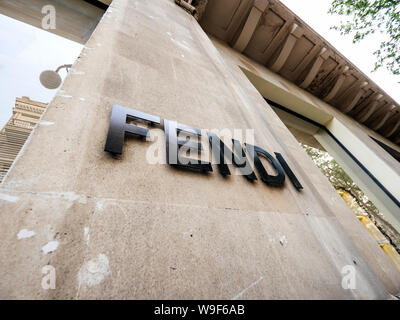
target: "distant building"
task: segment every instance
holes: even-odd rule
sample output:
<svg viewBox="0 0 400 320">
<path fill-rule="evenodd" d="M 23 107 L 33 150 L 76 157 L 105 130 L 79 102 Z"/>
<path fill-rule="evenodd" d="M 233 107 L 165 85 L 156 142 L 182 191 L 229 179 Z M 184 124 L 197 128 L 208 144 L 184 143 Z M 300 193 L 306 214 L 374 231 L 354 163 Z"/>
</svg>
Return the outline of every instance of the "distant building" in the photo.
<svg viewBox="0 0 400 320">
<path fill-rule="evenodd" d="M 31 100 L 27 97 L 20 98 L 16 98 L 16 102 L 13 109 L 13 113 L 10 119 L 0 132 L 0 182 L 2 181 L 15 160 L 18 154 L 24 145 L 34 127 L 38 122 L 45 109 L 47 104 Z"/>
</svg>

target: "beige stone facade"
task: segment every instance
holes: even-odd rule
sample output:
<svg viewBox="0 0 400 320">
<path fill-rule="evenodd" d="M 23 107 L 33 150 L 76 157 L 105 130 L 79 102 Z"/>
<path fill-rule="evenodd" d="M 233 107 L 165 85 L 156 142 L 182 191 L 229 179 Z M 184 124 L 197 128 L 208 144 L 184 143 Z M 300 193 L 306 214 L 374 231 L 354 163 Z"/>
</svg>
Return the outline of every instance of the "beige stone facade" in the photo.
<svg viewBox="0 0 400 320">
<path fill-rule="evenodd" d="M 282 30 L 279 38 L 273 41 L 277 60 L 262 64 L 246 54 L 247 31 L 241 36 L 249 15 L 259 17 L 269 6 L 258 7 L 259 1 L 209 1 L 200 23 L 172 0 L 142 1 L 114 0 L 89 40 L 57 95 L 49 105 L 42 119 L 54 125 L 37 127 L 28 146 L 0 187 L 0 220 L 5 227 L 0 236 L 0 298 L 61 299 L 316 299 L 389 299 L 400 292 L 400 273 L 304 151 L 286 126 L 306 130 L 326 149 L 368 183 L 365 169 L 381 184 L 370 189 L 383 193 L 382 188 L 399 200 L 400 164 L 369 137 L 375 137 L 396 149 L 397 126 L 393 117 L 385 122 L 381 134 L 308 90 L 326 59 L 325 51 L 315 49 L 297 71 L 292 68 L 295 63 L 292 50 L 304 33 L 292 26 L 295 16 L 285 13 L 285 17 L 292 19 Z M 201 129 L 253 129 L 255 134 L 255 144 L 272 153 L 280 152 L 305 188 L 299 192 L 287 179 L 283 188 L 270 187 L 258 180 L 254 184 L 239 176 L 222 177 L 215 165 L 211 174 L 200 174 L 146 161 L 146 154 L 157 141 L 125 140 L 123 154 L 117 159 L 104 151 L 113 103 Z M 312 120 L 314 124 L 302 128 L 298 119 L 285 118 L 267 99 Z M 56 271 L 56 287 L 52 291 L 42 288 L 43 268 L 49 265 Z M 395 201 L 377 196 L 394 222 L 400 216 Z M 359 163 L 351 163 L 329 138 L 329 134 L 316 124 L 328 129 Z M 343 270 L 349 267 L 355 271 L 356 288 L 343 287 Z M 203 21 L 217 22 L 220 34 L 213 34 Z M 333 82 L 342 88 L 341 69 L 338 65 Z M 218 16 L 221 7 L 226 13 L 239 12 L 240 16 Z M 375 99 L 367 101 L 368 110 L 374 109 Z M 236 40 L 222 37 L 231 32 L 236 36 Z M 375 100 L 392 103 L 389 96 Z M 245 30 L 257 30 L 251 21 Z M 333 86 L 330 95 L 340 98 Z M 166 157 L 163 139 L 161 157 Z"/>
<path fill-rule="evenodd" d="M 27 97 L 17 98 L 10 119 L 0 132 L 0 183 L 6 175 L 29 137 L 34 127 L 38 122 L 44 111 L 47 105 L 43 103 L 31 100 Z"/>
</svg>

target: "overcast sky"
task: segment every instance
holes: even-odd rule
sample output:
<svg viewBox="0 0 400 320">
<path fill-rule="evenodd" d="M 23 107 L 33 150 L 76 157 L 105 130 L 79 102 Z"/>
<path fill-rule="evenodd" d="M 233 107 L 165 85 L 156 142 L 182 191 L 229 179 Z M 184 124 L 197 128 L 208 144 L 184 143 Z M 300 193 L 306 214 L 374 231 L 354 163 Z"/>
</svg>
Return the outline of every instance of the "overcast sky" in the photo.
<svg viewBox="0 0 400 320">
<path fill-rule="evenodd" d="M 12 19 L 0 14 L 0 128 L 8 121 L 16 97 L 29 96 L 31 99 L 49 103 L 57 90 L 49 90 L 42 87 L 39 81 L 39 76 L 42 71 L 48 69 L 55 69 L 60 65 L 73 63 L 82 49 L 82 45 Z M 377 34 L 369 37 L 359 44 L 353 44 L 350 36 L 343 37 L 336 31 L 329 28 L 340 23 L 341 17 L 327 14 L 331 0 L 280 0 L 341 52 L 345 56 L 365 73 L 398 102 L 400 102 L 400 79 L 384 69 L 374 73 L 369 72 L 374 68 L 375 58 L 372 53 L 378 48 L 382 35 Z M 65 70 L 61 70 L 61 75 L 65 77 Z"/>
<path fill-rule="evenodd" d="M 34 100 L 42 102 L 49 102 L 55 94 L 56 90 L 50 90 L 43 87 L 39 81 L 39 76 L 42 71 L 48 69 L 54 70 L 60 65 L 73 63 L 79 55 L 82 45 L 55 35 L 43 30 L 15 20 L 0 14 L 0 129 L 7 122 L 11 115 L 16 97 L 27 96 Z M 66 73 L 65 69 L 59 72 L 64 78 Z"/>
</svg>

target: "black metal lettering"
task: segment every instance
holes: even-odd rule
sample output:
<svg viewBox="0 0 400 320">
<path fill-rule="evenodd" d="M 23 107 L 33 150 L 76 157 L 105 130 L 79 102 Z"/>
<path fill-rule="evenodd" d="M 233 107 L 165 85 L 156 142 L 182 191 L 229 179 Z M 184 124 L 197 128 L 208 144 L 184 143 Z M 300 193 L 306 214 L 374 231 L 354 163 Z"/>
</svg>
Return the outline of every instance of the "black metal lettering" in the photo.
<svg viewBox="0 0 400 320">
<path fill-rule="evenodd" d="M 282 168 L 272 155 L 265 150 L 259 147 L 248 144 L 244 144 L 248 150 L 253 162 L 259 173 L 263 182 L 269 185 L 276 187 L 283 187 L 285 179 L 285 174 Z M 262 156 L 268 160 L 273 166 L 277 172 L 276 176 L 269 175 L 263 165 L 258 156 Z"/>
<path fill-rule="evenodd" d="M 283 157 L 280 153 L 275 153 L 276 156 L 281 165 L 291 181 L 294 187 L 298 190 L 304 189 L 303 188 L 303 187 Z"/>
<path fill-rule="evenodd" d="M 122 154 L 123 150 L 124 140 L 126 135 L 133 135 L 143 137 L 147 137 L 149 133 L 148 129 L 133 125 L 134 124 L 128 124 L 126 120 L 139 121 L 152 124 L 160 124 L 160 118 L 152 115 L 118 105 L 113 105 L 110 121 L 109 129 L 106 142 L 105 148 L 104 150 L 113 154 Z"/>
<path fill-rule="evenodd" d="M 240 171 L 247 179 L 252 181 L 257 179 L 257 178 L 253 170 L 239 141 L 232 139 L 233 147 L 233 152 L 228 148 L 218 136 L 213 133 L 208 132 L 209 140 L 212 150 L 213 154 L 218 166 L 219 171 L 223 176 L 232 174 L 225 160 L 232 161 L 233 164 L 238 167 Z M 241 156 L 237 156 L 238 153 Z"/>
<path fill-rule="evenodd" d="M 180 130 L 190 135 L 197 137 L 201 137 L 201 130 L 172 121 L 164 120 L 164 127 L 166 143 L 166 151 L 167 163 L 173 166 L 186 169 L 203 172 L 209 172 L 213 171 L 210 163 L 184 157 L 179 155 L 179 151 L 180 147 L 184 146 L 187 151 L 191 150 L 200 152 L 202 150 L 202 146 L 201 142 L 196 142 L 188 140 L 179 139 L 177 135 Z"/>
</svg>

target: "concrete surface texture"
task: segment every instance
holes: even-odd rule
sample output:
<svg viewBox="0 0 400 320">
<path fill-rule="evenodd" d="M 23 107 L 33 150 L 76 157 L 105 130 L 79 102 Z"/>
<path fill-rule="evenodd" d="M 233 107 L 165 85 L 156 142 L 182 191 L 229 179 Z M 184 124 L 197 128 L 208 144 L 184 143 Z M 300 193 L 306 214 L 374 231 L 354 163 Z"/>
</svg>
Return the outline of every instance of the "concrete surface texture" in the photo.
<svg viewBox="0 0 400 320">
<path fill-rule="evenodd" d="M 0 297 L 4 299 L 18 298 L 39 299 L 151 299 L 196 299 L 387 299 L 400 291 L 400 275 L 354 215 L 239 68 L 227 62 L 194 19 L 171 0 L 147 1 L 114 0 L 74 65 L 70 74 L 43 116 L 43 120 L 54 125 L 38 126 L 19 158 L 0 188 Z M 117 160 L 103 151 L 113 104 L 118 104 L 199 128 L 224 128 L 255 129 L 255 144 L 269 151 L 282 153 L 305 188 L 300 193 L 287 181 L 283 189 L 271 188 L 259 182 L 252 184 L 239 176 L 224 178 L 217 173 L 203 175 L 174 169 L 166 165 L 151 165 L 146 160 L 146 152 L 152 143 L 128 139 L 121 159 Z M 52 265 L 56 272 L 56 289 L 43 290 L 43 266 Z M 343 270 L 347 265 L 355 268 L 356 288 L 348 291 L 342 288 Z"/>
</svg>

